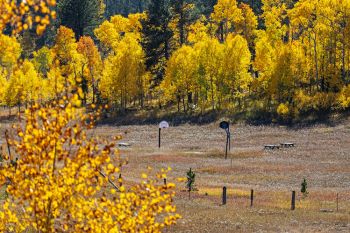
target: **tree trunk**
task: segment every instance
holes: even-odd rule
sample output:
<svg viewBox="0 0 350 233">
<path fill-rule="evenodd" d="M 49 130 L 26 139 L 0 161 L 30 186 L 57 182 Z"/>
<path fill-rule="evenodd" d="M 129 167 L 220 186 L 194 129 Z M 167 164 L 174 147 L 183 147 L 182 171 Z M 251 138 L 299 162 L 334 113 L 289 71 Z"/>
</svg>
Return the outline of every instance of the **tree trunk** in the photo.
<svg viewBox="0 0 350 233">
<path fill-rule="evenodd" d="M 219 26 L 220 36 L 220 42 L 223 43 L 224 41 L 224 22 L 221 22 Z"/>
<path fill-rule="evenodd" d="M 315 72 L 315 76 L 316 84 L 319 80 L 319 72 L 318 57 L 317 45 L 316 42 L 317 44 L 316 38 L 316 34 L 314 39 L 313 37 L 314 45 L 314 54 L 315 70 L 316 68 Z"/>
<path fill-rule="evenodd" d="M 214 93 L 213 84 L 213 80 L 211 77 L 210 81 L 211 85 L 211 96 L 212 108 L 213 112 L 215 110 L 215 106 Z"/>
<path fill-rule="evenodd" d="M 183 14 L 183 10 L 182 8 L 180 15 L 179 25 L 180 39 L 180 45 L 182 46 L 185 42 L 184 24 Z"/>
<path fill-rule="evenodd" d="M 343 31 L 342 36 L 343 36 L 342 41 L 342 66 L 341 70 L 342 78 L 343 82 L 347 81 L 344 79 L 346 78 L 345 75 L 346 77 L 345 68 L 346 70 L 345 65 L 345 30 L 343 27 Z"/>
<path fill-rule="evenodd" d="M 182 100 L 182 101 L 184 113 L 186 113 L 186 107 L 185 102 L 185 98 L 183 95 Z"/>
</svg>

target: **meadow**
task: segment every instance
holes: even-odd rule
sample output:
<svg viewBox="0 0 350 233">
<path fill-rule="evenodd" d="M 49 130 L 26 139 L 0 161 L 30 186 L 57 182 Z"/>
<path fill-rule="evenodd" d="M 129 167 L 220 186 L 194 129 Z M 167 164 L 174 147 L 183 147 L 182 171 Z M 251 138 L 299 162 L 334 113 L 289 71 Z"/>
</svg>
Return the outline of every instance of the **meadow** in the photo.
<svg viewBox="0 0 350 233">
<path fill-rule="evenodd" d="M 126 186 L 142 182 L 140 174 L 147 171 L 150 166 L 155 172 L 169 167 L 173 170 L 168 174 L 167 181 L 176 183 L 176 195 L 174 199 L 179 213 L 183 216 L 176 225 L 171 227 L 167 232 L 214 232 L 218 230 L 222 232 L 350 232 L 350 140 L 348 136 L 350 132 L 349 119 L 332 124 L 322 124 L 300 127 L 265 125 L 256 126 L 239 123 L 231 126 L 231 150 L 226 161 L 224 158 L 226 133 L 218 127 L 218 122 L 201 125 L 195 124 L 181 124 L 162 130 L 161 149 L 158 148 L 158 124 L 137 125 L 133 124 L 120 126 L 112 124 L 100 124 L 90 132 L 91 136 L 109 140 L 118 135 L 122 136 L 122 140 L 115 143 L 128 143 L 131 147 L 120 147 L 120 156 L 129 162 L 123 167 L 121 172 Z M 190 200 L 184 182 L 178 182 L 176 178 L 185 176 L 190 167 L 196 173 L 195 187 L 199 190 L 192 192 Z M 290 141 L 296 145 L 292 148 L 283 148 L 276 150 L 265 150 L 264 145 L 277 144 Z M 7 116 L 3 114 L 0 132 L 4 136 L 4 131 L 16 119 L 6 120 Z M 304 178 L 307 180 L 309 195 L 304 198 L 300 192 L 301 184 Z M 296 210 L 291 210 L 291 192 L 296 190 Z M 226 185 L 228 192 L 226 205 L 222 205 L 222 189 Z M 250 190 L 254 189 L 254 205 L 250 207 Z"/>
<path fill-rule="evenodd" d="M 348 136 L 350 132 L 349 120 L 333 125 L 318 124 L 313 126 L 288 128 L 283 126 L 252 126 L 244 124 L 234 125 L 231 130 L 232 135 L 231 150 L 227 160 L 224 159 L 225 133 L 216 123 L 204 125 L 181 125 L 162 130 L 162 147 L 158 150 L 158 125 L 134 125 L 122 126 L 104 125 L 96 128 L 94 134 L 109 139 L 114 134 L 123 136 L 122 142 L 131 143 L 131 148 L 120 148 L 121 156 L 130 162 L 123 168 L 122 175 L 127 177 L 125 182 L 139 182 L 139 173 L 149 166 L 156 170 L 169 167 L 173 168 L 167 179 L 177 184 L 176 204 L 179 212 L 184 217 L 168 232 L 214 232 L 218 230 L 222 232 L 350 232 L 350 140 Z M 177 183 L 174 177 L 184 177 L 190 167 L 196 174 L 196 187 L 198 191 L 192 193 L 190 201 L 184 183 Z M 296 147 L 276 150 L 264 150 L 264 145 L 284 142 L 294 142 Z M 304 199 L 299 191 L 304 177 L 307 181 L 309 195 Z M 221 199 L 223 185 L 227 187 L 228 191 L 227 205 L 222 206 Z M 294 189 L 297 193 L 296 210 L 291 212 L 291 193 Z M 250 207 L 250 189 L 254 189 L 254 206 Z M 336 202 L 338 193 L 338 212 Z"/>
<path fill-rule="evenodd" d="M 139 0 L 137 6 L 126 1 L 66 0 L 44 0 L 22 1 L 0 0 L 0 107 L 0 146 L 0 232 L 216 232 L 350 232 L 350 178 L 349 143 L 350 119 L 323 121 L 331 115 L 349 116 L 350 104 L 350 30 L 349 1 L 281 0 L 238 1 L 234 0 L 203 1 L 199 0 Z M 217 126 L 225 115 L 231 120 L 246 122 L 232 125 L 232 149 L 224 155 L 225 132 Z M 158 148 L 158 123 L 163 117 L 158 112 L 179 116 L 182 120 L 172 119 L 170 128 L 162 130 L 162 146 Z M 294 147 L 266 150 L 267 144 L 293 143 Z M 191 184 L 195 173 L 194 192 L 186 191 L 186 172 Z M 141 121 L 128 117 L 128 112 L 137 112 Z M 222 190 L 227 188 L 228 199 L 222 202 Z M 14 115 L 17 109 L 24 114 Z M 94 119 L 99 121 L 94 130 Z M 254 203 L 250 202 L 254 191 Z M 287 127 L 278 124 L 295 125 Z"/>
</svg>

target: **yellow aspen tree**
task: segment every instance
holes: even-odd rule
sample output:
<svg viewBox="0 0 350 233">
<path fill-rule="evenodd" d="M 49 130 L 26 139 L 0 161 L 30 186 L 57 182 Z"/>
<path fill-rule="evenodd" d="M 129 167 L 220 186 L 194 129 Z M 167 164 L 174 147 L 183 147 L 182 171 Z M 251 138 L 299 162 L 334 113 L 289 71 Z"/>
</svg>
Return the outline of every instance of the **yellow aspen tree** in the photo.
<svg viewBox="0 0 350 233">
<path fill-rule="evenodd" d="M 226 94 L 228 98 L 232 97 L 238 101 L 240 108 L 242 101 L 243 97 L 249 93 L 249 90 L 252 79 L 251 75 L 248 71 L 251 63 L 251 54 L 249 50 L 248 43 L 246 39 L 239 35 L 234 35 L 230 34 L 227 38 L 224 44 L 223 57 L 222 66 L 223 82 L 229 91 Z M 226 90 L 222 90 L 223 92 Z"/>
<path fill-rule="evenodd" d="M 126 35 L 120 42 L 116 50 L 115 54 L 112 54 L 105 59 L 104 64 L 104 68 L 101 79 L 100 87 L 102 96 L 106 97 L 115 104 L 119 105 L 121 110 L 125 110 L 128 102 L 130 98 L 141 98 L 139 102 L 142 102 L 143 94 L 144 91 L 143 80 L 146 74 L 143 62 L 144 53 L 138 41 L 131 35 Z"/>
<path fill-rule="evenodd" d="M 104 143 L 95 138 L 90 138 L 88 130 L 93 128 L 95 119 L 93 115 L 84 113 L 80 108 L 81 104 L 80 98 L 81 88 L 73 87 L 63 87 L 79 94 L 58 93 L 56 88 L 56 99 L 41 105 L 36 103 L 29 107 L 22 116 L 22 121 L 12 127 L 13 133 L 8 140 L 8 144 L 13 150 L 11 155 L 5 156 L 5 160 L 0 169 L 0 186 L 6 186 L 7 199 L 1 202 L 0 211 L 0 232 L 123 232 L 162 232 L 167 227 L 175 223 L 179 216 L 173 203 L 174 191 L 174 184 L 158 185 L 166 175 L 167 171 L 163 170 L 153 178 L 149 178 L 145 173 L 141 175 L 142 182 L 137 185 L 125 185 L 121 187 L 115 186 L 113 182 L 123 162 L 118 156 L 118 152 L 113 143 Z M 72 75 L 77 78 L 74 67 L 70 67 L 70 62 L 76 63 L 76 44 L 72 39 L 72 34 L 68 29 L 60 28 L 54 48 L 55 61 L 47 73 L 48 79 L 62 77 L 66 78 Z M 33 88 L 36 84 L 35 79 L 25 88 L 16 89 L 27 79 L 33 76 L 38 76 L 33 64 L 27 60 L 20 64 L 16 64 L 12 73 L 8 73 L 6 91 L 14 95 L 5 94 L 9 103 L 20 98 L 10 97 L 26 93 L 29 99 L 34 99 Z M 37 3 L 41 3 L 37 10 L 42 13 L 46 6 L 44 1 L 37 1 L 23 1 L 22 5 L 30 7 Z M 16 6 L 13 1 L 1 1 L 0 12 L 4 13 L 9 2 Z M 1 21 L 14 15 L 7 11 L 5 15 L 1 14 Z M 23 14 L 28 13 L 24 19 L 29 15 L 30 9 L 25 9 Z M 0 73 L 0 82 L 3 82 L 3 73 Z M 96 115 L 100 114 L 101 109 L 96 109 Z M 18 159 L 12 161 L 13 156 Z"/>
<path fill-rule="evenodd" d="M 194 13 L 195 9 L 195 4 L 191 2 L 193 1 L 183 0 L 170 0 L 169 5 L 170 10 L 172 15 L 172 19 L 170 23 L 169 22 L 169 26 L 173 32 L 173 46 L 174 48 L 178 48 L 187 43 L 188 34 L 188 30 L 190 26 L 195 19 Z"/>
<path fill-rule="evenodd" d="M 67 85 L 66 87 L 67 78 L 62 75 L 61 70 L 58 66 L 55 65 L 50 68 L 46 78 L 43 83 L 44 87 L 44 95 L 46 100 L 52 100 L 58 97 L 60 93 L 64 93 L 67 92 Z"/>
<path fill-rule="evenodd" d="M 32 62 L 25 60 L 22 65 L 21 70 L 21 82 L 23 82 L 24 89 L 24 93 L 23 94 L 25 103 L 28 104 L 28 103 L 32 104 L 39 101 L 39 99 L 43 99 L 42 90 L 43 92 L 42 80 L 36 71 L 34 66 Z"/>
<path fill-rule="evenodd" d="M 70 85 L 68 84 L 76 85 L 81 84 L 82 79 L 81 79 L 83 71 L 81 69 L 82 55 L 78 53 L 77 48 L 78 47 L 73 30 L 63 26 L 61 26 L 58 30 L 55 41 L 55 44 L 52 49 L 54 56 L 53 58 L 55 66 L 60 69 L 60 73 L 64 78 L 64 85 L 67 89 Z M 65 92 L 68 93 L 68 90 Z"/>
<path fill-rule="evenodd" d="M 291 69 L 291 65 L 293 54 L 292 47 L 287 44 L 279 48 L 276 52 L 276 63 L 272 74 L 270 83 L 269 88 L 269 93 L 272 99 L 276 100 L 278 104 L 279 103 L 291 102 L 292 100 L 291 98 L 294 94 L 294 77 Z"/>
<path fill-rule="evenodd" d="M 220 65 L 222 61 L 223 53 L 223 46 L 217 39 L 208 37 L 194 45 L 194 49 L 197 53 L 197 57 L 198 67 L 197 77 L 200 88 L 198 92 L 202 111 L 209 105 L 214 111 L 218 106 L 218 89 L 217 82 L 220 72 Z"/>
<path fill-rule="evenodd" d="M 265 31 L 259 31 L 257 35 L 255 50 L 255 59 L 253 64 L 254 68 L 258 75 L 254 81 L 252 88 L 256 95 L 262 97 L 266 97 L 268 93 L 267 92 L 271 76 L 273 72 L 275 66 L 276 60 L 276 48 L 271 44 L 268 36 Z"/>
<path fill-rule="evenodd" d="M 202 18 L 198 20 L 193 24 L 189 26 L 188 41 L 191 43 L 195 43 L 205 39 L 208 37 L 209 37 L 209 30 L 207 26 L 205 25 L 205 21 L 206 19 L 202 17 Z"/>
<path fill-rule="evenodd" d="M 9 79 L 9 83 L 7 87 L 8 89 L 6 92 L 9 96 L 7 101 L 9 107 L 10 106 L 18 105 L 19 112 L 22 105 L 26 105 L 33 102 L 38 100 L 40 93 L 41 80 L 38 76 L 33 64 L 26 59 L 23 63 L 19 63 L 13 72 Z"/>
<path fill-rule="evenodd" d="M 95 44 L 91 37 L 84 36 L 79 39 L 77 46 L 77 50 L 82 56 L 81 62 L 82 68 L 82 87 L 84 94 L 84 102 L 86 103 L 89 90 L 90 85 L 92 89 L 92 103 L 95 103 L 96 99 L 97 89 L 97 85 L 99 81 L 100 77 L 102 62 L 100 54 Z"/>
<path fill-rule="evenodd" d="M 4 74 L 5 73 L 0 72 L 0 106 L 5 106 L 5 93 L 7 84 L 7 80 Z"/>
<path fill-rule="evenodd" d="M 100 83 L 101 96 L 108 99 L 122 110 L 126 109 L 128 101 L 138 99 L 141 107 L 142 107 L 145 93 L 147 87 L 146 82 L 148 76 L 145 70 L 144 61 L 144 53 L 139 42 L 141 34 L 140 35 L 141 25 L 140 21 L 144 16 L 144 14 L 132 14 L 127 18 L 120 16 L 113 16 L 110 21 L 105 22 L 94 31 L 97 37 L 101 42 L 107 52 L 107 57 L 104 61 L 104 67 Z"/>
<path fill-rule="evenodd" d="M 343 87 L 338 97 L 337 101 L 339 104 L 341 109 L 346 109 L 350 107 L 350 85 L 347 85 Z"/>
<path fill-rule="evenodd" d="M 8 106 L 14 106 L 14 93 L 8 92 L 7 91 L 9 83 L 9 80 L 21 54 L 21 46 L 16 38 L 5 35 L 0 32 L 0 75 L 1 79 L 0 102 Z M 11 105 L 7 105 L 8 102 Z"/>
<path fill-rule="evenodd" d="M 214 11 L 211 16 L 212 19 L 218 24 L 219 28 L 219 38 L 222 43 L 225 40 L 228 33 L 234 31 L 236 26 L 239 22 L 243 20 L 242 11 L 237 5 L 237 1 L 235 0 L 218 0 L 217 4 L 214 7 Z"/>
<path fill-rule="evenodd" d="M 320 45 L 319 41 L 320 39 L 317 31 L 319 27 L 317 27 L 318 23 L 317 18 L 317 13 L 319 6 L 318 1 L 310 0 L 306 1 L 301 1 L 296 4 L 295 7 L 288 12 L 289 16 L 291 20 L 292 32 L 297 33 L 301 27 L 302 34 L 299 38 L 307 43 L 304 44 L 309 46 L 306 48 L 307 54 L 312 58 L 313 74 L 313 80 L 309 80 L 311 81 L 310 85 L 312 89 L 311 91 L 314 92 L 319 88 L 318 84 L 320 80 Z"/>
<path fill-rule="evenodd" d="M 20 44 L 16 39 L 16 38 L 5 35 L 0 32 L 0 66 L 2 69 L 1 68 L 0 72 L 4 72 L 4 68 L 7 72 L 11 72 L 12 69 L 16 64 L 21 54 L 21 48 Z"/>
<path fill-rule="evenodd" d="M 289 17 L 291 21 L 292 33 L 298 35 L 297 39 L 303 41 L 304 49 L 309 61 L 309 71 L 310 75 L 308 87 L 303 92 L 315 100 L 312 108 L 320 110 L 320 109 L 329 110 L 336 104 L 331 101 L 336 101 L 334 96 L 338 94 L 346 82 L 346 57 L 349 53 L 348 46 L 349 42 L 345 39 L 349 30 L 349 17 L 346 12 L 350 4 L 345 1 L 325 1 L 303 0 L 295 4 L 294 8 L 289 10 Z"/>
<path fill-rule="evenodd" d="M 179 217 L 172 201 L 174 184 L 158 185 L 165 176 L 167 171 L 163 170 L 153 178 L 149 178 L 146 174 L 141 175 L 142 182 L 138 185 L 125 185 L 121 187 L 115 186 L 113 182 L 120 171 L 120 165 L 114 165 L 113 160 L 121 164 L 125 163 L 118 157 L 118 152 L 113 143 L 105 144 L 95 138 L 89 138 L 88 133 L 93 127 L 93 115 L 87 115 L 77 109 L 81 103 L 77 94 L 70 97 L 64 97 L 43 106 L 35 104 L 25 111 L 24 124 L 18 124 L 14 126 L 16 136 L 10 138 L 9 143 L 13 150 L 13 156 L 17 156 L 16 166 L 9 164 L 4 164 L 0 170 L 0 185 L 7 183 L 7 193 L 9 197 L 2 204 L 0 211 L 0 232 L 25 232 L 29 231 L 42 232 L 125 232 L 161 232 L 168 226 L 174 224 Z"/>
<path fill-rule="evenodd" d="M 106 53 L 115 50 L 118 46 L 118 44 L 122 39 L 124 35 L 132 34 L 135 39 L 141 39 L 141 35 L 140 31 L 142 26 L 140 22 L 141 19 L 145 18 L 145 14 L 130 14 L 127 18 L 120 15 L 113 16 L 110 21 L 105 21 L 94 31 L 96 36 L 102 43 L 102 47 Z"/>
<path fill-rule="evenodd" d="M 20 104 L 23 97 L 23 84 L 20 79 L 19 72 L 20 71 L 15 71 L 10 77 L 8 80 L 7 85 L 5 91 L 5 95 L 4 100 L 7 106 L 10 108 Z"/>
<path fill-rule="evenodd" d="M 270 43 L 274 44 L 277 43 L 276 46 L 280 45 L 281 44 L 283 39 L 286 35 L 288 30 L 288 26 L 284 23 L 284 20 L 287 16 L 287 11 L 286 6 L 282 0 L 263 0 L 263 8 L 262 6 L 263 11 L 264 11 L 262 15 L 266 29 L 266 33 L 269 37 Z"/>
<path fill-rule="evenodd" d="M 42 97 L 42 81 L 35 69 L 33 64 L 30 61 L 26 60 L 22 63 L 19 63 L 14 70 L 9 79 L 7 87 L 6 94 L 4 95 L 9 95 L 7 98 L 7 102 L 8 106 L 13 106 L 18 103 L 19 108 L 24 104 L 33 103 L 39 100 L 39 97 Z"/>
<path fill-rule="evenodd" d="M 254 41 L 256 37 L 256 32 L 258 25 L 258 19 L 256 15 L 254 13 L 252 9 L 249 5 L 242 3 L 238 5 L 242 12 L 242 20 L 238 21 L 236 25 L 236 31 L 239 33 L 247 40 L 250 50 L 253 51 L 254 47 Z"/>
<path fill-rule="evenodd" d="M 195 77 L 198 69 L 197 67 L 196 56 L 194 51 L 192 47 L 188 46 L 183 46 L 175 51 L 170 58 L 167 64 L 166 75 L 164 80 L 161 86 L 166 97 L 171 100 L 177 101 L 178 111 L 180 111 L 180 102 L 182 99 L 183 109 L 185 113 L 188 109 L 193 102 L 193 95 L 195 91 L 196 82 Z"/>
<path fill-rule="evenodd" d="M 47 73 L 48 73 L 53 62 L 53 57 L 52 50 L 49 48 L 45 46 L 33 53 L 33 57 L 34 57 L 32 61 L 37 72 L 43 76 L 43 77 L 47 77 Z"/>
<path fill-rule="evenodd" d="M 271 78 L 275 71 L 275 68 L 278 61 L 278 49 L 284 45 L 284 39 L 287 34 L 288 28 L 284 23 L 284 20 L 287 15 L 286 6 L 281 0 L 263 0 L 263 13 L 262 15 L 266 29 L 257 31 L 256 33 L 255 48 L 255 58 L 253 63 L 256 79 L 252 83 L 252 90 L 259 102 L 261 102 L 264 109 L 268 109 L 273 101 L 271 93 Z"/>
<path fill-rule="evenodd" d="M 337 12 L 336 24 L 338 29 L 340 33 L 337 33 L 339 37 L 339 41 L 341 42 L 338 43 L 339 49 L 338 47 L 339 54 L 338 56 L 340 57 L 339 61 L 341 69 L 341 74 L 343 82 L 346 82 L 349 76 L 349 72 L 350 68 L 349 66 L 350 60 L 349 62 L 350 44 L 349 39 L 348 39 L 350 35 L 350 1 L 346 0 L 340 0 L 333 4 L 335 12 Z"/>
</svg>

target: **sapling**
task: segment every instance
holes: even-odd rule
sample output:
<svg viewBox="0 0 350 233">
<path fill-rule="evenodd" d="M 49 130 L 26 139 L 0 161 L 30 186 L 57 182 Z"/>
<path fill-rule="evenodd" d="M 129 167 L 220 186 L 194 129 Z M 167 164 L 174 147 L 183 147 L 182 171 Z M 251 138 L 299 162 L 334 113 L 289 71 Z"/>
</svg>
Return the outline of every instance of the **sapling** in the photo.
<svg viewBox="0 0 350 233">
<path fill-rule="evenodd" d="M 189 200 L 191 197 L 191 191 L 194 191 L 195 185 L 195 176 L 196 176 L 194 172 L 193 172 L 191 168 L 190 169 L 187 173 L 187 176 L 186 187 L 189 193 Z"/>
<path fill-rule="evenodd" d="M 303 196 L 303 198 L 306 198 L 308 194 L 307 187 L 307 182 L 305 178 L 304 178 L 302 183 L 301 184 L 301 192 Z"/>
</svg>

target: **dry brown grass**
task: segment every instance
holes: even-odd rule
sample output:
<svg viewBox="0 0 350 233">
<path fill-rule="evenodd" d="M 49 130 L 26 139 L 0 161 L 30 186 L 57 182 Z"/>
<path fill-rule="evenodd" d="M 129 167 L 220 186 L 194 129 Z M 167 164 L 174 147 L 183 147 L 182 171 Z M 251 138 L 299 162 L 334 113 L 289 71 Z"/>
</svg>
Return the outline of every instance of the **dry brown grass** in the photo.
<svg viewBox="0 0 350 233">
<path fill-rule="evenodd" d="M 137 172 L 149 165 L 157 169 L 169 166 L 173 168 L 170 179 L 174 177 L 184 176 L 190 167 L 197 173 L 197 187 L 199 191 L 192 194 L 192 199 L 188 200 L 188 192 L 182 192 L 185 184 L 178 184 L 177 202 L 179 210 L 185 217 L 170 232 L 214 232 L 218 230 L 225 232 L 285 232 L 348 232 L 350 228 L 350 202 L 349 198 L 350 186 L 350 161 L 348 155 L 350 151 L 350 141 L 347 136 L 350 132 L 350 128 L 339 126 L 334 127 L 320 126 L 298 129 L 289 129 L 285 127 L 276 127 L 237 125 L 233 127 L 232 150 L 228 159 L 224 160 L 225 133 L 214 124 L 201 126 L 185 125 L 171 128 L 163 131 L 162 148 L 157 148 L 157 125 L 112 127 L 107 125 L 97 129 L 97 134 L 111 135 L 118 132 L 125 132 L 123 141 L 131 142 L 134 146 L 130 150 L 123 152 L 131 160 L 126 172 L 135 179 Z M 291 190 L 299 191 L 301 182 L 304 177 L 308 180 L 310 194 L 305 200 L 298 195 L 296 204 L 297 210 L 292 212 L 290 208 Z M 272 143 L 276 144 L 282 142 L 294 142 L 297 147 L 272 151 L 263 151 L 263 145 Z M 222 186 L 228 186 L 228 206 L 220 206 Z M 249 199 L 250 189 L 255 189 L 255 197 L 254 208 L 249 208 Z M 339 212 L 336 212 L 336 193 L 339 193 Z"/>
<path fill-rule="evenodd" d="M 298 129 L 290 129 L 285 127 L 237 125 L 232 127 L 232 149 L 227 160 L 224 159 L 225 134 L 216 124 L 202 125 L 183 125 L 162 130 L 162 149 L 157 149 L 158 125 L 100 126 L 92 133 L 106 139 L 121 134 L 124 141 L 132 144 L 131 148 L 121 149 L 121 155 L 130 161 L 122 170 L 126 182 L 135 183 L 140 181 L 140 174 L 150 166 L 156 170 L 170 166 L 173 170 L 169 175 L 168 179 L 177 183 L 178 192 L 175 200 L 180 213 L 185 217 L 174 227 L 167 232 L 330 232 L 350 232 L 350 129 L 349 122 L 335 126 L 322 125 Z M 196 184 L 199 191 L 193 193 L 192 199 L 188 201 L 188 192 L 182 192 L 184 184 L 175 182 L 175 177 L 183 177 L 191 167 L 197 174 Z M 291 190 L 299 191 L 303 178 L 307 178 L 310 195 L 303 200 L 298 192 L 296 211 L 290 211 Z M 265 144 L 277 144 L 284 142 L 295 142 L 295 148 L 266 151 L 262 150 Z M 221 206 L 221 191 L 223 186 L 228 187 L 228 205 Z M 249 199 L 250 189 L 254 189 L 255 195 L 254 208 L 249 207 Z M 336 196 L 339 192 L 339 212 L 336 211 Z M 1 133 L 8 124 L 2 124 Z"/>
</svg>

